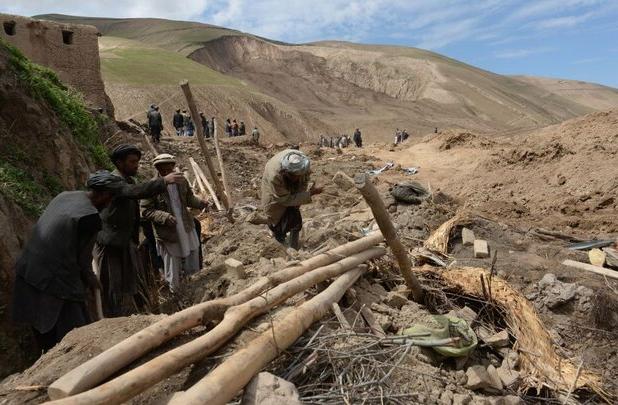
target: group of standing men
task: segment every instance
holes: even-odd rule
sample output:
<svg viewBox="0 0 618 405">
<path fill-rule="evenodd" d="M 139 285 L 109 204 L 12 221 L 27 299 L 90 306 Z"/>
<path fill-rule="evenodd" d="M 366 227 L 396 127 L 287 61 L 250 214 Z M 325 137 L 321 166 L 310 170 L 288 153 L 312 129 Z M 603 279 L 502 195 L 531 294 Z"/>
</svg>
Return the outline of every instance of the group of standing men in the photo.
<svg viewBox="0 0 618 405">
<path fill-rule="evenodd" d="M 179 288 L 181 277 L 200 270 L 200 241 L 189 208 L 203 209 L 208 207 L 208 202 L 195 196 L 183 175 L 175 171 L 176 158 L 169 154 L 160 154 L 152 161 L 158 176 L 139 185 L 134 181 L 142 154 L 136 146 L 124 144 L 113 149 L 110 157 L 116 168 L 113 172 L 99 171 L 89 177 L 85 191 L 68 191 L 60 193 L 48 205 L 34 227 L 32 234 L 16 264 L 13 303 L 13 319 L 31 326 L 41 350 L 47 351 L 73 329 L 91 323 L 93 310 L 88 309 L 93 297 L 100 294 L 103 317 L 127 316 L 140 310 L 139 277 L 145 270 L 138 254 L 140 217 L 152 223 L 156 242 L 156 251 L 163 261 L 164 277 L 172 291 Z M 274 239 L 295 249 L 300 249 L 300 233 L 302 226 L 301 205 L 311 203 L 312 197 L 322 193 L 322 187 L 310 183 L 310 159 L 303 153 L 293 148 L 278 153 L 268 161 L 263 172 L 261 203 Z"/>
<path fill-rule="evenodd" d="M 184 176 L 174 171 L 175 159 L 170 155 L 159 155 L 153 160 L 159 176 L 137 185 L 133 178 L 137 173 L 142 151 L 132 145 L 120 145 L 111 152 L 111 159 L 116 168 L 113 172 L 100 171 L 90 176 L 86 184 L 87 190 L 62 192 L 51 201 L 37 222 L 30 238 L 16 264 L 13 303 L 13 319 L 31 326 L 41 349 L 45 351 L 54 346 L 72 329 L 92 322 L 87 303 L 92 292 L 100 294 L 103 316 L 108 317 L 125 316 L 137 312 L 143 303 L 138 292 L 138 277 L 144 270 L 137 251 L 139 239 L 140 198 L 143 217 L 154 223 L 157 251 L 163 260 L 165 278 L 172 290 L 178 286 L 181 273 L 189 274 L 199 268 L 199 241 L 191 215 L 187 208 L 207 208 L 207 202 L 194 196 Z"/>
<path fill-rule="evenodd" d="M 353 141 L 356 147 L 361 148 L 362 146 L 362 135 L 360 129 L 356 128 L 354 132 L 352 137 L 346 135 L 342 135 L 328 138 L 321 134 L 318 145 L 321 147 L 340 148 L 347 148 Z"/>
</svg>

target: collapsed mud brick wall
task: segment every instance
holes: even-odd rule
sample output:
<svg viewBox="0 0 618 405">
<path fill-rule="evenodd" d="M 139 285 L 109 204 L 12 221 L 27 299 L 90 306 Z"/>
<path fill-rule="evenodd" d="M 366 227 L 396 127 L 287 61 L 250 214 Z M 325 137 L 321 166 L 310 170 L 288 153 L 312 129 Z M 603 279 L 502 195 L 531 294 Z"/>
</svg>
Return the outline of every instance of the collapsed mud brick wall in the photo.
<svg viewBox="0 0 618 405">
<path fill-rule="evenodd" d="M 102 108 L 112 117 L 114 112 L 112 103 L 106 93 L 101 74 L 98 44 L 99 31 L 94 27 L 85 25 L 69 24 L 64 24 L 4 14 L 0 14 L 0 20 L 2 24 L 0 35 L 2 39 L 15 46 L 26 56 L 34 62 L 48 67 L 54 70 L 62 81 L 82 93 L 88 105 L 94 108 Z"/>
</svg>

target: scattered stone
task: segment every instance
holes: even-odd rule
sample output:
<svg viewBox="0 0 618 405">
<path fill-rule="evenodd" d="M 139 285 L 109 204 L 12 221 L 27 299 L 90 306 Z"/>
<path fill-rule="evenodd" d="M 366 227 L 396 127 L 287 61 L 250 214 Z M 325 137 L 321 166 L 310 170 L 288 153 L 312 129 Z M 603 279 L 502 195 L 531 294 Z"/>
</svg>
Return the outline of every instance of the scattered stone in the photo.
<svg viewBox="0 0 618 405">
<path fill-rule="evenodd" d="M 513 385 L 518 384 L 520 380 L 520 373 L 512 368 L 506 367 L 504 365 L 500 367 L 497 370 L 498 375 L 504 387 L 509 387 Z"/>
<path fill-rule="evenodd" d="M 486 344 L 493 347 L 505 347 L 509 345 L 509 337 L 508 332 L 507 330 L 503 330 L 487 338 L 483 339 Z"/>
<path fill-rule="evenodd" d="M 477 390 L 486 388 L 491 386 L 492 381 L 485 367 L 481 365 L 474 365 L 476 366 L 469 367 L 466 372 L 467 377 L 466 388 L 473 390 Z"/>
<path fill-rule="evenodd" d="M 472 400 L 472 399 L 471 395 L 465 394 L 454 394 L 453 397 L 452 405 L 469 405 Z"/>
<path fill-rule="evenodd" d="M 376 321 L 379 325 L 385 332 L 389 330 L 392 326 L 392 321 L 389 316 L 382 313 L 374 312 L 373 314 Z"/>
<path fill-rule="evenodd" d="M 574 299 L 577 292 L 577 285 L 573 283 L 565 283 L 558 280 L 555 275 L 551 273 L 547 273 L 538 283 L 538 286 L 541 291 L 541 301 L 543 305 L 550 309 L 556 308 Z"/>
<path fill-rule="evenodd" d="M 509 348 L 502 348 L 498 350 L 503 357 L 503 359 L 501 367 L 505 367 L 513 369 L 519 366 L 520 362 L 519 356 L 516 351 Z"/>
<path fill-rule="evenodd" d="M 487 241 L 478 239 L 474 241 L 474 257 L 477 258 L 485 258 L 489 257 L 489 247 Z"/>
<path fill-rule="evenodd" d="M 400 294 L 408 298 L 410 294 L 410 290 L 408 288 L 405 284 L 401 284 L 403 285 L 398 285 L 394 287 L 392 291 L 398 292 Z"/>
<path fill-rule="evenodd" d="M 408 299 L 405 296 L 398 292 L 394 291 L 391 291 L 387 293 L 385 300 L 386 304 L 393 308 L 399 309 L 404 305 L 408 303 Z"/>
<path fill-rule="evenodd" d="M 270 373 L 266 372 L 261 372 L 251 380 L 246 387 L 242 398 L 241 405 L 299 405 L 303 403 L 299 399 L 299 394 L 294 384 Z"/>
<path fill-rule="evenodd" d="M 449 311 L 446 315 L 449 316 L 457 317 L 465 320 L 470 326 L 476 320 L 478 315 L 475 311 L 470 308 L 466 306 L 462 307 L 464 308 Z"/>
<path fill-rule="evenodd" d="M 340 171 L 338 171 L 334 176 L 332 180 L 341 190 L 346 191 L 354 187 L 354 180 L 344 173 Z"/>
<path fill-rule="evenodd" d="M 492 392 L 494 390 L 500 391 L 503 389 L 503 385 L 497 370 L 493 365 L 489 365 L 486 370 L 488 375 L 490 379 L 490 383 L 488 387 L 484 387 L 488 392 Z"/>
<path fill-rule="evenodd" d="M 446 390 L 441 393 L 439 401 L 440 404 L 449 405 L 451 405 L 453 403 L 453 399 L 454 397 L 453 392 Z"/>
<path fill-rule="evenodd" d="M 602 249 L 594 248 L 596 249 L 592 249 L 588 252 L 590 265 L 591 264 L 597 266 L 603 267 L 605 263 L 606 259 L 606 253 L 601 250 Z"/>
<path fill-rule="evenodd" d="M 469 229 L 464 227 L 462 230 L 462 244 L 465 246 L 470 246 L 474 245 L 475 237 L 474 233 L 473 231 Z"/>
<path fill-rule="evenodd" d="M 507 396 L 499 397 L 495 397 L 489 398 L 489 404 L 494 405 L 522 405 L 525 403 L 522 399 L 517 396 L 513 395 L 509 395 Z"/>
<path fill-rule="evenodd" d="M 245 269 L 243 263 L 237 260 L 232 258 L 228 258 L 224 262 L 227 272 L 234 277 L 241 279 L 246 279 L 246 274 Z"/>
<path fill-rule="evenodd" d="M 603 248 L 603 252 L 607 253 L 606 254 L 606 264 L 611 267 L 615 267 L 618 268 L 618 250 L 612 248 L 606 247 L 608 248 Z"/>
</svg>

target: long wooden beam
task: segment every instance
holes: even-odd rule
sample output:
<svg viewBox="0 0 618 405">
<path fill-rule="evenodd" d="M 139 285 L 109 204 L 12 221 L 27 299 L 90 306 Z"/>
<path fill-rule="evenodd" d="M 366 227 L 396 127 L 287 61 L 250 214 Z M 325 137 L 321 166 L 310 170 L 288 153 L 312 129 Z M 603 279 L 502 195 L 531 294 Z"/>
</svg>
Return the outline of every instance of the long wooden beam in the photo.
<svg viewBox="0 0 618 405">
<path fill-rule="evenodd" d="M 383 201 L 368 175 L 361 173 L 356 176 L 354 180 L 357 188 L 360 192 L 369 206 L 380 229 L 385 238 L 387 243 L 397 260 L 400 271 L 407 285 L 411 290 L 414 301 L 418 302 L 422 302 L 423 296 L 423 290 L 418 280 L 411 270 L 412 264 L 408 254 L 400 239 L 387 211 Z"/>
<path fill-rule="evenodd" d="M 340 276 L 327 288 L 322 292 L 296 309 L 281 320 L 274 321 L 272 327 L 253 340 L 244 348 L 234 354 L 185 392 L 174 397 L 168 404 L 172 405 L 225 405 L 265 366 L 296 341 L 310 326 L 328 313 L 331 306 L 340 300 L 348 288 L 352 286 L 363 273 L 364 268 L 357 268 Z"/>
<path fill-rule="evenodd" d="M 225 312 L 223 320 L 207 333 L 183 345 L 173 349 L 97 387 L 73 396 L 50 402 L 57 405 L 105 405 L 122 403 L 189 365 L 198 361 L 218 349 L 243 328 L 246 323 L 295 295 L 319 283 L 340 275 L 370 260 L 385 255 L 386 249 L 382 247 L 374 247 L 362 252 L 352 255 L 332 264 L 311 271 L 278 285 L 270 290 L 240 305 L 234 306 Z"/>
<path fill-rule="evenodd" d="M 96 386 L 112 375 L 147 353 L 176 336 L 208 320 L 221 319 L 228 308 L 244 303 L 276 285 L 290 280 L 317 268 L 334 263 L 346 257 L 366 250 L 385 240 L 380 232 L 376 232 L 362 238 L 345 244 L 259 279 L 249 287 L 231 296 L 197 304 L 167 317 L 151 325 L 129 337 L 70 371 L 51 384 L 48 390 L 48 394 L 51 399 L 57 399 L 80 393 Z"/>
<path fill-rule="evenodd" d="M 226 197 L 224 188 L 210 157 L 204 137 L 203 128 L 200 123 L 200 118 L 188 81 L 184 80 L 180 85 L 185 96 L 197 134 L 196 138 L 197 138 L 208 169 L 214 184 L 216 192 L 220 197 L 227 211 L 230 207 L 229 202 Z"/>
</svg>

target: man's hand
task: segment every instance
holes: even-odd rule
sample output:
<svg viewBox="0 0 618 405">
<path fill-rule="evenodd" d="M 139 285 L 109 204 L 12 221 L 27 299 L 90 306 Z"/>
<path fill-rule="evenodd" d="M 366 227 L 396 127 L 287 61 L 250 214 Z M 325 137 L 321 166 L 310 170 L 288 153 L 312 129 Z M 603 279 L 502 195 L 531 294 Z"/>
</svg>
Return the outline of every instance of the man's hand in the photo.
<svg viewBox="0 0 618 405">
<path fill-rule="evenodd" d="M 321 194 L 323 191 L 323 187 L 318 186 L 317 184 L 313 184 L 310 189 L 309 191 L 311 196 Z"/>
<path fill-rule="evenodd" d="M 163 177 L 164 180 L 166 184 L 176 184 L 181 182 L 185 179 L 184 178 L 183 174 L 175 172 L 173 172 Z"/>
<path fill-rule="evenodd" d="M 177 222 L 176 218 L 172 215 L 169 215 L 167 219 L 166 220 L 166 225 L 171 226 L 175 226 Z"/>
</svg>

